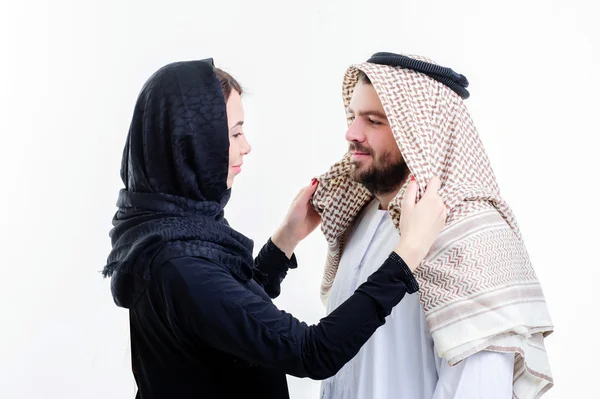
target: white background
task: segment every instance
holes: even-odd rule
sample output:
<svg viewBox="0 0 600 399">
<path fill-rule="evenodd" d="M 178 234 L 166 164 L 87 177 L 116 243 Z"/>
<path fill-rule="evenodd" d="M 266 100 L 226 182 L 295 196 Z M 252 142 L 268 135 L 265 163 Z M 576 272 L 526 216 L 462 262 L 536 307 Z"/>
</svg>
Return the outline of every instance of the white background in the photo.
<svg viewBox="0 0 600 399">
<path fill-rule="evenodd" d="M 120 184 L 120 158 L 136 97 L 145 80 L 159 67 L 173 61 L 214 57 L 216 64 L 233 73 L 246 88 L 246 132 L 254 149 L 237 181 L 227 214 L 232 225 L 254 239 L 258 248 L 276 228 L 297 190 L 323 171 L 345 151 L 345 121 L 340 90 L 344 69 L 380 50 L 425 55 L 469 77 L 472 97 L 467 102 L 491 159 L 505 197 L 515 210 L 533 261 L 543 285 L 557 331 L 546 340 L 556 384 L 546 398 L 599 398 L 598 300 L 600 288 L 598 179 L 600 62 L 597 2 L 578 0 L 508 0 L 501 2 L 466 0 L 322 1 L 310 0 L 301 2 L 215 1 L 37 1 L 3 1 L 0 10 L 0 185 L 0 318 L 0 398 L 103 398 L 132 399 L 136 389 L 130 371 L 127 312 L 113 305 L 108 282 L 99 274 L 110 248 L 108 233 Z M 325 253 L 325 242 L 319 231 L 298 247 L 299 269 L 291 273 L 276 304 L 312 324 L 325 314 L 317 295 Z M 317 398 L 319 382 L 289 378 L 292 398 Z"/>
</svg>

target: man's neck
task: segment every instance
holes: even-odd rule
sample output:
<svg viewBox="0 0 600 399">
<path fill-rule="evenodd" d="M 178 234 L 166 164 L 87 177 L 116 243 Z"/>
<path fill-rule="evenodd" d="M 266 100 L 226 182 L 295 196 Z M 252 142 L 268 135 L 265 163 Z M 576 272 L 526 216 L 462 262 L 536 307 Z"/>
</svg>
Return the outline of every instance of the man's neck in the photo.
<svg viewBox="0 0 600 399">
<path fill-rule="evenodd" d="M 392 192 L 381 195 L 375 195 L 378 200 L 380 204 L 379 209 L 383 210 L 387 210 L 389 205 L 389 204 L 392 200 L 398 193 L 400 188 L 398 188 Z"/>
</svg>

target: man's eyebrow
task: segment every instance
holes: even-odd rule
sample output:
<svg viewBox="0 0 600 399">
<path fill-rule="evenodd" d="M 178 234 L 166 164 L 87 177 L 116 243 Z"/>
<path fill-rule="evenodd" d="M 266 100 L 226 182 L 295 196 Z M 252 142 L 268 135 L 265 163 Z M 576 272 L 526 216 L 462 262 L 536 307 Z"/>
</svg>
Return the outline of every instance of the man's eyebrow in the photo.
<svg viewBox="0 0 600 399">
<path fill-rule="evenodd" d="M 375 110 L 368 110 L 366 111 L 360 111 L 358 112 L 358 116 L 375 116 L 383 119 L 387 119 L 387 116 L 383 113 L 379 111 Z M 353 108 L 348 107 L 347 110 L 348 113 L 353 115 L 355 114 L 354 110 L 351 109 Z"/>
<path fill-rule="evenodd" d="M 238 122 L 228 130 L 231 130 L 236 127 L 238 126 L 242 126 L 244 123 L 244 121 L 240 121 Z"/>
</svg>

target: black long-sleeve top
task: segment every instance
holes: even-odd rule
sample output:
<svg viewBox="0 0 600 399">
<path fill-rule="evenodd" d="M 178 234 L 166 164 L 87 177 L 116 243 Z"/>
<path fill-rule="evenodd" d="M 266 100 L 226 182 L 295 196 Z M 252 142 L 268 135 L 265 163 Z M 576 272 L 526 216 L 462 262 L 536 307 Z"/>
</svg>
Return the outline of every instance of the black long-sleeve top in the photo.
<svg viewBox="0 0 600 399">
<path fill-rule="evenodd" d="M 239 281 L 225 265 L 204 258 L 188 257 L 175 258 L 161 265 L 153 265 L 153 278 L 130 311 L 130 318 L 133 372 L 139 388 L 137 399 L 164 398 L 174 399 L 242 397 L 289 398 L 285 374 L 322 380 L 336 374 L 340 368 L 354 356 L 406 294 L 419 290 L 414 277 L 404 262 L 394 252 L 348 300 L 317 324 L 310 326 L 276 307 L 270 300 L 280 294 L 280 284 L 290 268 L 296 268 L 295 256 L 290 260 L 269 240 L 255 260 L 255 277 L 248 281 Z"/>
</svg>

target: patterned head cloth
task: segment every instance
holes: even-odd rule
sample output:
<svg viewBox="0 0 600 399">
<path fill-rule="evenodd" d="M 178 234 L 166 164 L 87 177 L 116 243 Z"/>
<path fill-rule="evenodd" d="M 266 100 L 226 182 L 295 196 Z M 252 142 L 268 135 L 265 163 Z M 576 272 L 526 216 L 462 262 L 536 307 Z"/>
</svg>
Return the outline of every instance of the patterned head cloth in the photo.
<svg viewBox="0 0 600 399">
<path fill-rule="evenodd" d="M 537 398 L 553 386 L 553 381 L 543 339 L 554 330 L 540 284 L 533 269 L 512 210 L 502 198 L 495 177 L 481 141 L 463 100 L 468 97 L 466 79 L 447 68 L 441 68 L 425 57 L 392 55 L 380 53 L 367 62 L 351 66 L 346 72 L 343 84 L 343 100 L 347 109 L 361 70 L 368 76 L 380 99 L 403 158 L 419 186 L 418 199 L 422 196 L 424 187 L 432 176 L 438 175 L 443 183 L 440 192 L 448 208 L 447 224 L 416 273 L 420 286 L 420 300 L 439 355 L 452 366 L 481 350 L 515 353 L 514 384 L 513 391 L 516 398 Z M 362 208 L 374 198 L 364 187 L 350 178 L 351 164 L 348 154 L 319 179 L 319 187 L 313 198 L 313 206 L 322 216 L 322 230 L 328 242 L 328 252 L 321 290 L 322 300 L 326 302 L 335 277 L 349 227 Z M 388 207 L 394 223 L 399 230 L 401 202 L 409 183 L 405 183 Z"/>
</svg>

